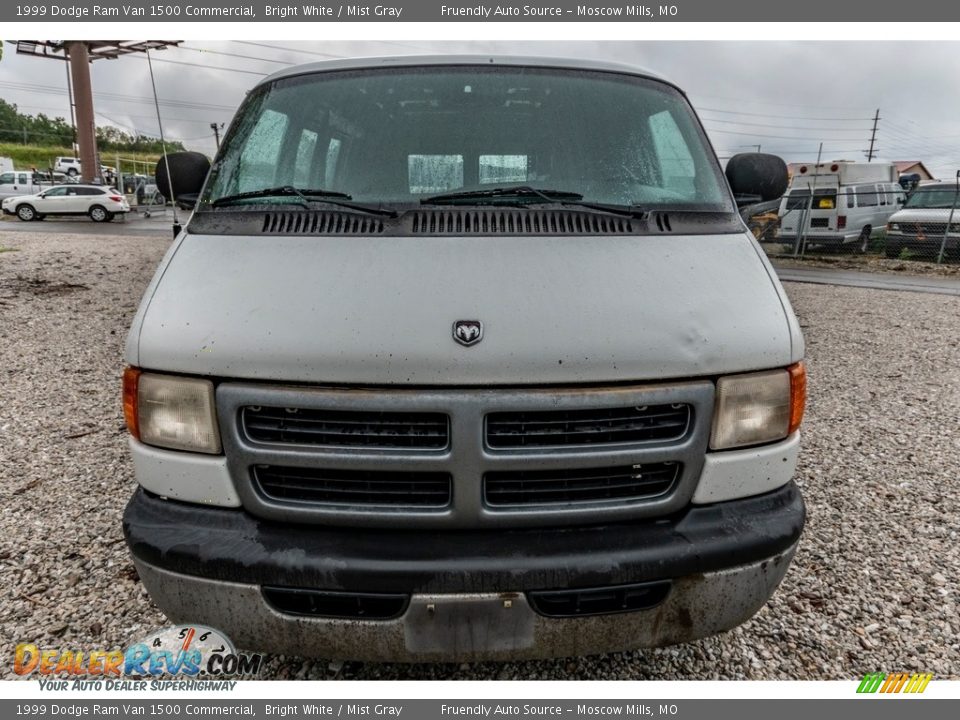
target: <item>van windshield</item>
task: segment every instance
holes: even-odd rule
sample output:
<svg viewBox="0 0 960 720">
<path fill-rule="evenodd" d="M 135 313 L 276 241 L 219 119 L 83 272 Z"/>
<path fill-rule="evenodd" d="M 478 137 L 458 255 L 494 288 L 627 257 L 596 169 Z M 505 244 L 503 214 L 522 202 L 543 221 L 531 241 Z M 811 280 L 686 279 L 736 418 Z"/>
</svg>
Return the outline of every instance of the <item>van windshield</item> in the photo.
<svg viewBox="0 0 960 720">
<path fill-rule="evenodd" d="M 904 208 L 949 209 L 956 205 L 960 209 L 960 198 L 958 198 L 958 187 L 954 185 L 943 185 L 937 186 L 917 187 L 904 204 Z"/>
<path fill-rule="evenodd" d="M 447 66 L 316 73 L 280 80 L 253 91 L 235 119 L 213 169 L 200 207 L 250 192 L 240 203 L 300 203 L 347 195 L 354 203 L 409 205 L 442 193 L 525 186 L 579 194 L 584 201 L 657 209 L 733 211 L 733 202 L 710 147 L 685 98 L 670 85 L 637 77 L 609 73 L 517 67 Z M 257 197 L 258 192 L 273 188 L 302 191 Z M 464 203 L 491 202 L 491 197 L 473 196 Z"/>
</svg>

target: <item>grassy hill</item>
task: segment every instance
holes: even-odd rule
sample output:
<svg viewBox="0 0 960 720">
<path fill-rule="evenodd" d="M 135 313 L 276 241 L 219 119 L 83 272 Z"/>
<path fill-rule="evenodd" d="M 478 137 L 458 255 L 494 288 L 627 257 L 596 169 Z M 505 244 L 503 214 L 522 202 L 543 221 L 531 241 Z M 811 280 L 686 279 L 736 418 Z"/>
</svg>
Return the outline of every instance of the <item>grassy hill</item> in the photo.
<svg viewBox="0 0 960 720">
<path fill-rule="evenodd" d="M 45 169 L 51 166 L 55 158 L 59 156 L 72 156 L 74 152 L 68 147 L 62 147 L 27 145 L 8 143 L 0 143 L 0 156 L 12 158 L 16 169 L 29 169 L 33 167 L 40 169 Z M 101 162 L 105 165 L 115 165 L 117 153 L 124 160 L 134 160 L 156 162 L 160 155 L 132 153 L 125 151 L 119 153 L 101 150 Z M 122 172 L 133 172 L 133 165 L 123 162 Z"/>
</svg>

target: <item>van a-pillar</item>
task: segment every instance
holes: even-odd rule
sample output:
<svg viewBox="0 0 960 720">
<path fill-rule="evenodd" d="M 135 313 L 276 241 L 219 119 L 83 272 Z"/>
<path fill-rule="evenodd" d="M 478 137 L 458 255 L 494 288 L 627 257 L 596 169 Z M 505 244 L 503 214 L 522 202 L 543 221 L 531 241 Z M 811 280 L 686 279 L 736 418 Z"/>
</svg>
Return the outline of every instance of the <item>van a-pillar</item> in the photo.
<svg viewBox="0 0 960 720">
<path fill-rule="evenodd" d="M 68 41 L 65 48 L 69 60 L 76 114 L 76 128 L 82 181 L 86 183 L 93 182 L 99 172 L 96 133 L 92 87 L 90 73 L 90 57 L 86 43 L 82 41 Z"/>
</svg>

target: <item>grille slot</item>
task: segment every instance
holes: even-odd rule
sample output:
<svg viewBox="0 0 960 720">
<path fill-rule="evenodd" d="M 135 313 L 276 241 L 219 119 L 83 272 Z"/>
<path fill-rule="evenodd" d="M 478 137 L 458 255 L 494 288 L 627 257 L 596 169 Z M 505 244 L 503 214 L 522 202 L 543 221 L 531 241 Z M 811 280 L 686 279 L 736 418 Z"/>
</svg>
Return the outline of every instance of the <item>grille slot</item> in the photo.
<svg viewBox="0 0 960 720">
<path fill-rule="evenodd" d="M 432 450 L 447 448 L 449 442 L 449 421 L 446 415 L 437 413 L 356 411 L 246 406 L 242 411 L 243 430 L 254 441 L 266 443 L 393 449 L 398 448 Z"/>
<path fill-rule="evenodd" d="M 452 209 L 422 210 L 411 213 L 411 233 L 415 235 L 615 235 L 634 233 L 634 229 L 630 218 L 571 211 L 490 208 L 486 209 Z"/>
<path fill-rule="evenodd" d="M 387 620 L 401 616 L 409 603 L 409 596 L 404 594 L 332 592 L 296 588 L 263 586 L 262 593 L 267 602 L 277 611 L 285 614 L 303 616 L 374 620 Z"/>
<path fill-rule="evenodd" d="M 318 505 L 345 507 L 436 508 L 449 507 L 452 495 L 452 480 L 450 474 L 436 472 L 347 470 L 272 466 L 258 466 L 253 469 L 254 482 L 262 494 L 273 500 Z"/>
<path fill-rule="evenodd" d="M 265 212 L 262 229 L 263 234 L 282 235 L 375 235 L 384 233 L 384 222 L 380 218 L 350 213 L 328 212 L 305 212 L 284 211 L 280 212 Z"/>
<path fill-rule="evenodd" d="M 486 504 L 492 507 L 523 507 L 553 505 L 574 505 L 607 501 L 634 501 L 654 498 L 670 491 L 680 474 L 682 464 L 673 462 L 610 467 L 527 471 L 501 471 L 485 473 L 483 481 L 483 491 Z"/>
<path fill-rule="evenodd" d="M 671 583 L 668 579 L 638 584 L 579 589 L 548 591 L 532 591 L 528 593 L 528 600 L 535 612 L 548 617 L 577 617 L 638 611 L 651 609 L 662 603 L 670 593 Z"/>
<path fill-rule="evenodd" d="M 691 422 L 692 412 L 688 404 L 666 404 L 624 408 L 560 410 L 525 412 L 505 412 L 488 414 L 486 421 L 486 441 L 491 448 L 557 447 L 573 445 L 628 443 L 677 440 L 685 435 Z"/>
</svg>

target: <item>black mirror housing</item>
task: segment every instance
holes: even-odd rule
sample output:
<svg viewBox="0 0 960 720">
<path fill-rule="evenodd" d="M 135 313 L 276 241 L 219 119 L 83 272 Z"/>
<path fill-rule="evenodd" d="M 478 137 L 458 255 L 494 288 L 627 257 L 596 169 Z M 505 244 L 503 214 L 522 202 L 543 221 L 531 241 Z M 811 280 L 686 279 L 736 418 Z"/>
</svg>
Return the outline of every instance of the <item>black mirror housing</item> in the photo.
<svg viewBox="0 0 960 720">
<path fill-rule="evenodd" d="M 739 204 L 771 201 L 782 197 L 788 187 L 789 177 L 786 163 L 778 156 L 762 153 L 742 153 L 732 156 L 726 165 L 726 177 Z"/>
<path fill-rule="evenodd" d="M 168 153 L 165 158 L 161 156 L 156 167 L 156 184 L 159 191 L 164 197 L 174 200 L 178 206 L 184 207 L 184 203 L 188 204 L 190 210 L 195 205 L 211 166 L 207 157 L 201 153 L 187 151 L 183 152 Z"/>
</svg>

